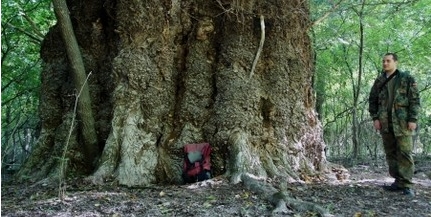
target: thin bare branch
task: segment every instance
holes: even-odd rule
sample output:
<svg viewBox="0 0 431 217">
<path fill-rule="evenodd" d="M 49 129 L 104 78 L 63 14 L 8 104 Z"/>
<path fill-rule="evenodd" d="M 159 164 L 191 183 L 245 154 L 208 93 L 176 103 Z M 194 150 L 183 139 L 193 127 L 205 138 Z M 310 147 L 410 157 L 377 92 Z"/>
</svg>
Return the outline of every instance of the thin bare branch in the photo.
<svg viewBox="0 0 431 217">
<path fill-rule="evenodd" d="M 29 32 L 22 28 L 18 27 L 15 26 L 10 23 L 7 23 L 8 26 L 22 33 L 35 41 L 36 41 L 35 44 L 39 45 L 43 40 L 43 36 L 35 35 L 30 32 Z"/>
<path fill-rule="evenodd" d="M 59 186 L 59 197 L 62 201 L 64 199 L 66 187 L 65 185 L 65 181 L 64 181 L 67 168 L 66 169 L 67 163 L 66 155 L 68 148 L 69 144 L 72 134 L 74 128 L 74 124 L 78 107 L 79 98 L 84 89 L 84 88 L 87 83 L 90 76 L 92 72 L 90 72 L 87 76 L 84 82 L 84 84 L 80 89 L 80 90 L 76 96 L 74 106 L 72 117 L 71 124 L 64 149 L 63 150 L 62 156 L 60 160 L 61 161 L 60 165 Z"/>
<path fill-rule="evenodd" d="M 261 38 L 258 49 L 253 62 L 251 71 L 249 77 L 250 80 L 254 72 L 258 61 L 263 48 L 264 43 L 265 39 L 265 26 L 264 17 L 262 14 L 260 17 L 261 34 Z"/>
<path fill-rule="evenodd" d="M 340 0 L 335 4 L 334 4 L 330 10 L 329 10 L 322 16 L 313 22 L 311 24 L 308 28 L 308 29 L 320 23 L 321 22 L 325 19 L 338 8 L 343 1 L 344 0 Z"/>
<path fill-rule="evenodd" d="M 44 35 L 33 21 L 25 12 L 22 16 L 28 21 L 26 22 L 29 22 L 35 34 L 41 38 L 45 37 L 44 36 Z"/>
</svg>

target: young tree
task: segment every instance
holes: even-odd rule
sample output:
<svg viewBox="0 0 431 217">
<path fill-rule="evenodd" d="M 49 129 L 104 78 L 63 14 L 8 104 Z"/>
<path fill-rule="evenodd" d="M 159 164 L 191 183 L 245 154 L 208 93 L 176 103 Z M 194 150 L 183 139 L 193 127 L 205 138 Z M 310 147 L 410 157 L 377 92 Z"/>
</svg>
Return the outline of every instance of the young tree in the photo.
<svg viewBox="0 0 431 217">
<path fill-rule="evenodd" d="M 83 147 L 84 158 L 88 166 L 92 166 L 94 158 L 97 153 L 97 137 L 95 127 L 91 101 L 88 84 L 86 82 L 88 75 L 86 75 L 85 68 L 75 35 L 73 29 L 69 14 L 69 11 L 65 0 L 53 0 L 54 9 L 65 46 L 68 58 L 70 63 L 69 64 L 72 69 L 73 79 L 78 101 L 78 111 L 80 118 L 82 141 L 84 148 Z M 78 94 L 78 90 L 82 90 L 79 95 Z"/>
<path fill-rule="evenodd" d="M 215 174 L 228 174 L 234 182 L 239 181 L 242 174 L 252 174 L 263 177 L 281 176 L 286 178 L 297 179 L 323 171 L 326 165 L 321 125 L 314 110 L 315 101 L 311 87 L 312 67 L 311 45 L 307 32 L 310 24 L 307 1 L 186 1 L 107 1 L 102 5 L 96 0 L 82 2 L 70 0 L 71 19 L 87 72 L 94 72 L 89 81 L 90 93 L 100 151 L 99 165 L 95 171 L 85 163 L 81 148 L 84 143 L 83 130 L 78 123 L 71 140 L 72 145 L 68 155 L 71 172 L 88 174 L 93 172 L 92 180 L 99 183 L 108 178 L 114 177 L 121 184 L 129 186 L 143 186 L 153 183 L 168 182 L 181 183 L 182 148 L 184 144 L 207 141 L 213 146 L 213 168 Z M 56 174 L 58 167 L 57 158 L 60 154 L 70 125 L 75 86 L 71 81 L 73 76 L 60 33 L 60 26 L 56 25 L 45 38 L 41 52 L 44 62 L 41 105 L 42 133 L 39 144 L 32 157 L 39 160 L 28 161 L 19 174 L 38 178 Z"/>
</svg>

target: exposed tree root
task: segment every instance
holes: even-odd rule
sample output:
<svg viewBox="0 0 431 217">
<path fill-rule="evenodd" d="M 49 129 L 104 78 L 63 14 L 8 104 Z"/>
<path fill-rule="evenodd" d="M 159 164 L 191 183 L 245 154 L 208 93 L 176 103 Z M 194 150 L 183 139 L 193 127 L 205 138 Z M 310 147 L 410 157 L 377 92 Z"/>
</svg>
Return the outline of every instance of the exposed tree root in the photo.
<svg viewBox="0 0 431 217">
<path fill-rule="evenodd" d="M 275 206 L 273 213 L 282 214 L 288 214 L 294 211 L 301 211 L 299 212 L 310 211 L 315 212 L 319 214 L 319 216 L 329 217 L 334 215 L 329 214 L 329 212 L 322 207 L 317 204 L 296 199 L 290 196 L 286 190 L 278 190 L 273 186 L 261 180 L 256 179 L 251 176 L 253 175 L 246 174 L 242 174 L 241 179 L 245 187 L 249 190 L 265 198 Z"/>
</svg>

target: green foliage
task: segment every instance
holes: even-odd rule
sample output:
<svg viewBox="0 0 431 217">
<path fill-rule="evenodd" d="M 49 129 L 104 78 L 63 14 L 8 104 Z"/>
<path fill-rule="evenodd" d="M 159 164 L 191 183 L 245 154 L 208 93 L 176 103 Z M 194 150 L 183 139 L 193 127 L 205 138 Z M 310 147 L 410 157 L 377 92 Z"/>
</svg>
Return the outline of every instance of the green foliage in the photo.
<svg viewBox="0 0 431 217">
<path fill-rule="evenodd" d="M 50 7 L 50 1 L 46 0 L 41 0 L 37 1 L 31 0 L 7 0 L 1 2 L 2 14 L 1 51 L 2 49 L 1 70 L 1 79 L 2 135 L 1 141 L 2 147 L 2 164 L 7 163 L 20 163 L 30 149 L 34 142 L 36 130 L 38 122 L 37 115 L 37 109 L 39 98 L 40 77 L 41 67 L 39 53 L 40 47 L 44 36 L 47 32 L 49 27 L 54 24 L 55 18 Z"/>
<path fill-rule="evenodd" d="M 431 32 L 431 17 L 426 15 L 431 14 L 431 0 L 419 0 L 413 1 L 395 0 L 383 2 L 377 0 L 361 1 L 343 1 L 338 5 L 332 4 L 331 1 L 311 0 L 312 19 L 317 20 L 324 15 L 329 14 L 325 19 L 313 26 L 314 49 L 316 53 L 316 79 L 315 88 L 324 100 L 321 112 L 321 118 L 324 125 L 325 138 L 331 155 L 350 155 L 352 150 L 352 128 L 354 123 L 358 124 L 360 143 L 363 155 L 377 155 L 380 148 L 380 142 L 378 136 L 372 129 L 372 124 L 367 111 L 368 105 L 367 101 L 370 88 L 375 78 L 381 70 L 381 57 L 388 52 L 396 52 L 399 57 L 399 69 L 410 71 L 417 80 L 421 93 L 423 112 L 419 125 L 421 126 L 420 139 L 424 146 L 424 152 L 430 152 L 431 144 L 424 142 L 430 140 L 430 134 L 425 132 L 425 128 L 431 128 L 430 117 L 431 110 L 430 71 L 429 66 L 431 59 L 430 48 Z M 353 91 L 357 88 L 359 83 L 360 89 L 357 109 L 357 122 L 352 121 L 354 105 Z M 363 50 L 362 77 L 359 77 L 359 56 L 361 48 Z M 364 47 L 360 45 L 361 36 L 363 37 Z M 360 27 L 361 22 L 363 26 L 363 34 L 361 35 Z"/>
</svg>

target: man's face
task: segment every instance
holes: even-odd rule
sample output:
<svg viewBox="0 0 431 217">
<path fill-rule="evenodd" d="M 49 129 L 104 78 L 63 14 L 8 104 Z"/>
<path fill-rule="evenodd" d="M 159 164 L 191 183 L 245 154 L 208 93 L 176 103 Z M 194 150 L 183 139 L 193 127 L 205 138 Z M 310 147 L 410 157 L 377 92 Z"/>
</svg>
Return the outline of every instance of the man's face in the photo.
<svg viewBox="0 0 431 217">
<path fill-rule="evenodd" d="M 397 66 L 397 61 L 394 61 L 393 56 L 391 55 L 386 55 L 388 56 L 384 56 L 382 63 L 384 71 L 387 72 L 392 72 L 396 70 Z"/>
</svg>

